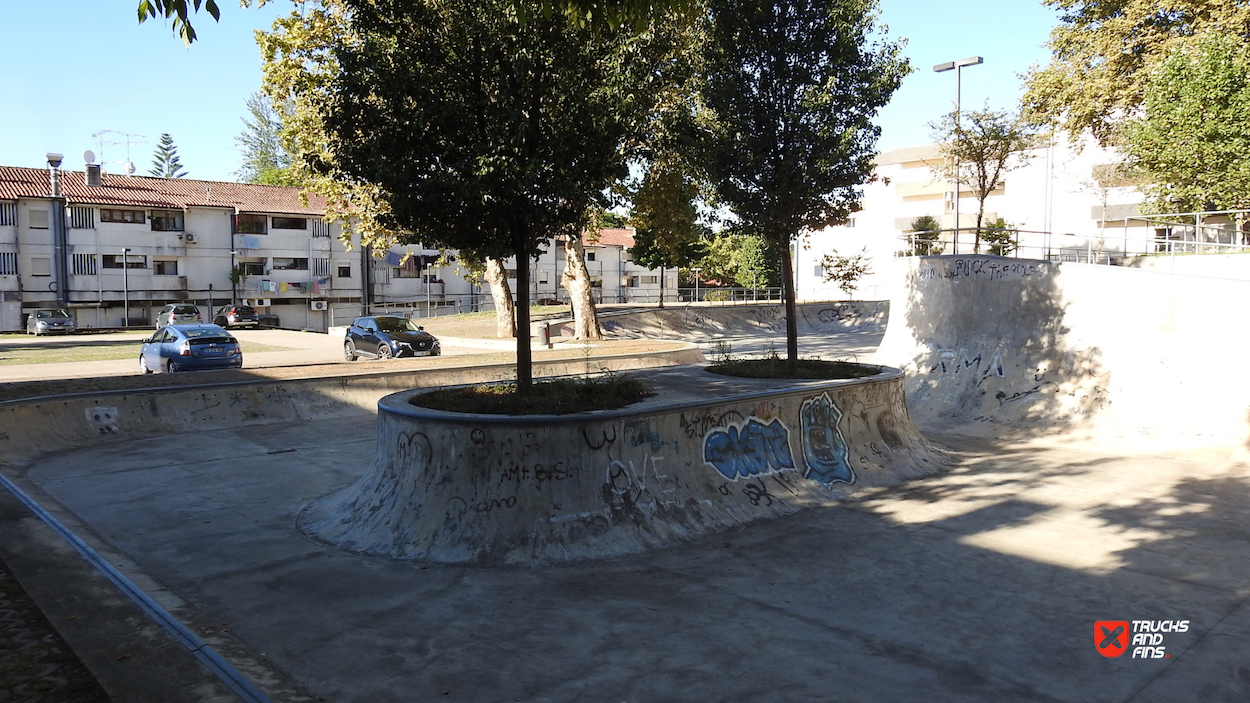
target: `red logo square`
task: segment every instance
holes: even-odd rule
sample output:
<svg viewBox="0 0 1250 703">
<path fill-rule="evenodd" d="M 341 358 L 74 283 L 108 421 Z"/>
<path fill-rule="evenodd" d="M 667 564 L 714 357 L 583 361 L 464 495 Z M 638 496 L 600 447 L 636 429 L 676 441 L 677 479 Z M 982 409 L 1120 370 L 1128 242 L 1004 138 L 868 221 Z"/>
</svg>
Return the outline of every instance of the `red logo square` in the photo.
<svg viewBox="0 0 1250 703">
<path fill-rule="evenodd" d="M 1109 658 L 1117 658 L 1124 654 L 1127 650 L 1129 638 L 1129 621 L 1094 621 L 1094 643 L 1097 650 L 1102 656 Z"/>
</svg>

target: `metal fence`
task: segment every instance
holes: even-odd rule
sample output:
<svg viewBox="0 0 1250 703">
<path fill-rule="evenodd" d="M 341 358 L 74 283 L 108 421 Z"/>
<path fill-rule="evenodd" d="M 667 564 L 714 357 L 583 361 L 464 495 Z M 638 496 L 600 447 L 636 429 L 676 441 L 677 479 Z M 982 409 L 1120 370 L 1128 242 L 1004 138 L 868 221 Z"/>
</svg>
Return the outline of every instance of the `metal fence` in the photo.
<svg viewBox="0 0 1250 703">
<path fill-rule="evenodd" d="M 982 230 L 981 242 L 976 242 L 976 229 L 944 230 L 936 232 L 913 232 L 900 237 L 906 247 L 896 254 L 902 256 L 955 254 L 985 254 L 1055 261 L 1119 265 L 1126 257 L 1170 255 L 1247 253 L 1250 249 L 1242 234 L 1231 230 L 1223 223 L 1217 225 L 1177 222 L 1155 218 L 1133 217 L 1124 219 L 1121 227 L 1101 229 L 1097 234 L 1082 235 L 1023 230 L 990 231 L 991 236 L 1003 234 L 1007 236 L 990 241 L 986 239 L 987 230 Z M 1130 222 L 1146 222 L 1153 236 L 1143 237 L 1132 230 L 1140 230 L 1142 226 L 1130 227 Z"/>
</svg>

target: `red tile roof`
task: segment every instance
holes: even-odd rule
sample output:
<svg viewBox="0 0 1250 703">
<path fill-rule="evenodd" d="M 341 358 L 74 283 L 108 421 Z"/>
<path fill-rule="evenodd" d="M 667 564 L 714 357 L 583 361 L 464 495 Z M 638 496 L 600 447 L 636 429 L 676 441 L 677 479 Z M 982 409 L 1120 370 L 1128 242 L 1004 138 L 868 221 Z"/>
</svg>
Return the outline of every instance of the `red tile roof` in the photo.
<svg viewBox="0 0 1250 703">
<path fill-rule="evenodd" d="M 599 231 L 599 238 L 596 245 L 601 246 L 618 246 L 627 249 L 633 247 L 635 243 L 634 236 L 635 230 L 631 228 L 606 228 Z M 583 245 L 591 246 L 583 234 Z"/>
<path fill-rule="evenodd" d="M 300 188 L 225 182 L 104 174 L 101 186 L 86 187 L 84 172 L 62 171 L 60 176 L 61 192 L 71 205 L 128 206 L 179 209 L 194 206 L 224 207 L 246 212 L 315 215 L 324 214 L 324 199 L 310 193 L 307 206 L 300 202 Z M 0 200 L 14 200 L 20 197 L 45 198 L 50 196 L 50 172 L 46 169 L 0 166 Z"/>
</svg>

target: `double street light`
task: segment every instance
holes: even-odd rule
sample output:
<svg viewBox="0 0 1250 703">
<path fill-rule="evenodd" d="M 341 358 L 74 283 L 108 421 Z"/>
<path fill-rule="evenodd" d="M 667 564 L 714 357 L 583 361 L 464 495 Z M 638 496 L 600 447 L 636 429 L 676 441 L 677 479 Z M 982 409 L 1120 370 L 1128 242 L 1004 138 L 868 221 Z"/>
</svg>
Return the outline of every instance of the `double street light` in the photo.
<svg viewBox="0 0 1250 703">
<path fill-rule="evenodd" d="M 933 70 L 938 73 L 955 70 L 956 76 L 955 125 L 957 133 L 960 126 L 960 109 L 961 71 L 963 67 L 982 64 L 983 58 L 979 56 L 934 65 Z M 958 160 L 955 164 L 955 176 L 954 213 L 955 225 L 953 237 L 953 253 L 958 254 L 958 236 L 960 229 L 960 182 L 958 170 Z"/>
</svg>

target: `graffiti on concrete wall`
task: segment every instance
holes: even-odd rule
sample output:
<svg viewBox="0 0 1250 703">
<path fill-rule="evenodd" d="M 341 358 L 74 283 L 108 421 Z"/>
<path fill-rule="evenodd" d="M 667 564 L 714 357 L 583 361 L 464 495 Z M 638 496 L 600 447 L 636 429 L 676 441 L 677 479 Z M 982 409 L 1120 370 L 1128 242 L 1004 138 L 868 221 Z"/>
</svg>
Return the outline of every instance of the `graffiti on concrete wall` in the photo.
<svg viewBox="0 0 1250 703">
<path fill-rule="evenodd" d="M 1004 364 L 1001 350 L 996 350 L 989 356 L 987 361 L 984 352 L 980 351 L 971 352 L 963 348 L 957 349 L 936 349 L 937 359 L 929 368 L 929 373 L 956 374 L 963 372 L 973 374 L 979 374 L 982 381 L 992 374 L 998 377 L 1004 377 Z"/>
<path fill-rule="evenodd" d="M 989 280 L 1023 279 L 1041 275 L 1046 271 L 1045 263 L 1029 262 L 1005 262 L 997 258 L 974 258 L 972 259 L 957 259 L 945 271 L 932 266 L 919 268 L 916 275 L 922 281 L 937 279 L 974 278 L 985 278 Z"/>
<path fill-rule="evenodd" d="M 823 393 L 819 396 L 805 399 L 800 410 L 800 419 L 802 427 L 801 444 L 806 468 L 805 477 L 824 485 L 840 482 L 851 484 L 855 483 L 855 473 L 849 463 L 849 449 L 838 426 L 842 413 L 830 399 L 828 393 Z"/>
<path fill-rule="evenodd" d="M 789 445 L 789 432 L 779 418 L 766 424 L 753 416 L 745 422 L 733 424 L 710 431 L 704 437 L 704 460 L 732 482 L 742 478 L 771 474 L 779 471 L 796 469 Z"/>
</svg>

